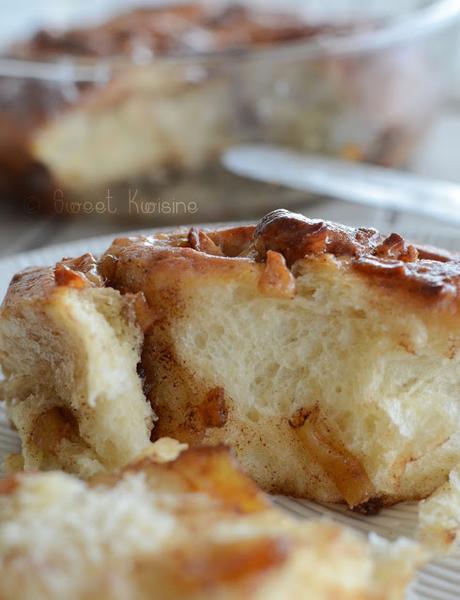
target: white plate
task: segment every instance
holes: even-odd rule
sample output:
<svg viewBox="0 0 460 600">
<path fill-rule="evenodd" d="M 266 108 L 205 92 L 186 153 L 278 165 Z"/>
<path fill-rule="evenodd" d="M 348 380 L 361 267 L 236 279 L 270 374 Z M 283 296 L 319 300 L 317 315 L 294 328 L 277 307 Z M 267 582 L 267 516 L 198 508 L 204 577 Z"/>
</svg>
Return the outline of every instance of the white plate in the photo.
<svg viewBox="0 0 460 600">
<path fill-rule="evenodd" d="M 295 516 L 302 518 L 310 518 L 326 516 L 366 533 L 373 531 L 391 540 L 401 535 L 412 536 L 416 525 L 417 508 L 415 504 L 403 504 L 383 510 L 378 516 L 365 516 L 353 513 L 337 506 L 329 506 L 283 497 L 277 497 L 276 502 Z M 106 249 L 115 235 L 96 238 L 46 248 L 13 256 L 0 261 L 0 299 L 4 295 L 11 277 L 18 271 L 30 266 L 50 265 L 65 256 L 75 256 L 90 251 L 96 254 Z M 408 593 L 408 600 L 458 600 L 460 596 L 460 552 L 453 556 L 430 564 L 419 573 Z M 20 446 L 17 434 L 10 429 L 6 420 L 3 408 L 0 406 L 0 465 L 7 453 L 18 451 Z M 428 236 L 419 231 L 415 234 L 419 241 L 460 250 L 460 239 L 456 240 L 437 237 L 431 228 Z"/>
</svg>

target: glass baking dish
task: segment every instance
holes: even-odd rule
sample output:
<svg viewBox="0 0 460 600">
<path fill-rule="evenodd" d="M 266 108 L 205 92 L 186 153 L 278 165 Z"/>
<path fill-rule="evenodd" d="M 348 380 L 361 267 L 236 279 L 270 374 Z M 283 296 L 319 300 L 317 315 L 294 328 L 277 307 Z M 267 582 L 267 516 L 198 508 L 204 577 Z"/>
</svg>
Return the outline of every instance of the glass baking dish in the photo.
<svg viewBox="0 0 460 600">
<path fill-rule="evenodd" d="M 137 220 L 193 220 L 195 213 L 202 220 L 250 216 L 279 203 L 294 204 L 300 196 L 288 191 L 283 199 L 278 189 L 248 182 L 226 173 L 219 163 L 222 151 L 230 146 L 250 142 L 278 143 L 302 150 L 395 167 L 404 166 L 445 99 L 452 70 L 451 60 L 458 35 L 459 2 L 455 0 L 388 2 L 383 13 L 381 3 L 343 2 L 311 3 L 282 4 L 283 11 L 297 14 L 309 4 L 308 18 L 327 25 L 322 34 L 306 39 L 210 52 L 202 49 L 170 55 L 123 58 L 111 56 L 87 57 L 63 53 L 57 56 L 35 59 L 6 51 L 0 61 L 0 198 L 30 213 L 47 210 L 64 215 L 100 214 L 109 217 L 131 217 Z"/>
</svg>

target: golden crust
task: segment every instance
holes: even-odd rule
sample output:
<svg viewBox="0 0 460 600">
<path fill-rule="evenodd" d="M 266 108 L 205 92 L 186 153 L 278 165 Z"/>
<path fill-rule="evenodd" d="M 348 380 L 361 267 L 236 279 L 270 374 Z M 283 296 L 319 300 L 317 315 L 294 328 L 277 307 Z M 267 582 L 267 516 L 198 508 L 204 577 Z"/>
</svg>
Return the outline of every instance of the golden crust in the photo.
<svg viewBox="0 0 460 600">
<path fill-rule="evenodd" d="M 57 55 L 106 56 L 131 56 L 139 45 L 157 55 L 184 53 L 189 54 L 206 51 L 211 52 L 264 46 L 302 40 L 327 32 L 344 30 L 344 26 L 336 28 L 332 23 L 325 26 L 308 24 L 289 14 L 275 14 L 271 11 L 254 11 L 242 6 L 219 9 L 207 7 L 199 2 L 187 2 L 177 6 L 145 7 L 120 14 L 100 25 L 61 32 L 40 31 L 30 42 L 15 47 L 15 53 L 28 58 L 47 57 Z M 204 41 L 205 47 L 199 43 L 200 39 Z"/>
<path fill-rule="evenodd" d="M 365 276 L 368 282 L 379 284 L 389 290 L 409 292 L 412 297 L 421 299 L 428 304 L 436 303 L 456 310 L 459 298 L 460 282 L 460 256 L 440 249 L 409 244 L 397 233 L 386 236 L 371 228 L 353 228 L 326 221 L 310 219 L 302 215 L 280 209 L 268 214 L 255 226 L 239 227 L 226 230 L 204 231 L 193 227 L 186 236 L 176 234 L 127 240 L 123 239 L 117 240 L 107 254 L 117 257 L 119 249 L 132 261 L 149 255 L 152 260 L 173 261 L 176 268 L 204 270 L 213 268 L 223 271 L 234 268 L 239 264 L 244 271 L 247 261 L 254 265 L 265 263 L 272 253 L 281 254 L 294 273 L 299 261 L 312 261 L 325 254 L 333 256 L 340 261 L 342 268 L 352 270 Z M 101 270 L 110 276 L 110 268 L 103 261 Z M 177 262 L 178 257 L 184 257 L 185 261 Z"/>
<path fill-rule="evenodd" d="M 459 298 L 460 280 L 460 256 L 433 248 L 418 247 L 405 241 L 403 237 L 396 233 L 386 236 L 371 228 L 354 228 L 320 220 L 315 220 L 280 209 L 270 213 L 261 220 L 254 231 L 254 243 L 259 259 L 264 259 L 268 251 L 277 251 L 284 255 L 288 264 L 292 266 L 299 260 L 307 260 L 325 254 L 332 255 L 341 261 L 342 266 L 366 275 L 369 281 L 374 281 L 388 289 L 404 290 L 428 303 L 438 303 L 456 310 Z"/>
<path fill-rule="evenodd" d="M 103 281 L 97 272 L 97 263 L 92 254 L 88 253 L 77 258 L 71 259 L 64 258 L 53 267 L 44 267 L 40 268 L 34 267 L 25 270 L 13 276 L 2 306 L 2 311 L 12 309 L 23 300 L 30 301 L 48 298 L 53 290 L 68 288 L 103 287 Z"/>
</svg>

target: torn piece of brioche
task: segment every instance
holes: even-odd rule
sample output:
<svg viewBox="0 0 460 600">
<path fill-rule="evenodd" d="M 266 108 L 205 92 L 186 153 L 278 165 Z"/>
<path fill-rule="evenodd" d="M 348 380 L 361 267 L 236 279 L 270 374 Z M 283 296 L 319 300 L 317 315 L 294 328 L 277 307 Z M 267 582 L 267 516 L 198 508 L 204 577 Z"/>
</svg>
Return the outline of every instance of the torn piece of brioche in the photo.
<svg viewBox="0 0 460 600">
<path fill-rule="evenodd" d="M 152 324 L 145 337 L 142 361 L 152 406 L 160 419 L 154 435 L 166 435 L 191 443 L 226 443 L 234 448 L 246 471 L 267 491 L 333 502 L 344 501 L 367 512 L 398 501 L 425 498 L 444 483 L 460 456 L 460 258 L 407 244 L 398 234 L 385 236 L 372 229 L 355 229 L 282 211 L 267 214 L 256 226 L 210 231 L 203 230 L 116 240 L 99 265 L 109 284 L 120 290 L 144 293 L 152 314 Z"/>
<path fill-rule="evenodd" d="M 173 461 L 160 464 L 148 458 L 132 465 L 119 474 L 100 476 L 87 483 L 63 472 L 19 474 L 0 483 L 0 597 L 4 600 L 83 600 L 214 599 L 276 600 L 283 598 L 318 600 L 395 600 L 404 598 L 404 590 L 422 556 L 415 544 L 402 539 L 394 544 L 377 539 L 370 542 L 348 528 L 325 521 L 299 522 L 273 507 L 250 480 L 240 472 L 225 447 L 187 449 Z"/>
<path fill-rule="evenodd" d="M 153 413 L 145 398 L 137 371 L 142 341 L 142 331 L 136 320 L 136 307 L 143 299 L 132 295 L 122 296 L 118 291 L 105 287 L 95 268 L 95 261 L 90 254 L 74 260 L 64 260 L 53 268 L 30 269 L 13 277 L 0 313 L 0 363 L 5 379 L 1 385 L 1 398 L 6 401 L 7 412 L 18 432 L 22 442 L 25 469 L 50 469 L 59 468 L 85 476 L 124 465 L 142 452 L 149 444 Z"/>
<path fill-rule="evenodd" d="M 419 506 L 419 536 L 420 540 L 426 547 L 439 554 L 448 553 L 454 550 L 458 542 L 460 531 L 460 467 L 458 466 L 449 474 L 449 480 L 427 499 L 421 502 Z"/>
</svg>

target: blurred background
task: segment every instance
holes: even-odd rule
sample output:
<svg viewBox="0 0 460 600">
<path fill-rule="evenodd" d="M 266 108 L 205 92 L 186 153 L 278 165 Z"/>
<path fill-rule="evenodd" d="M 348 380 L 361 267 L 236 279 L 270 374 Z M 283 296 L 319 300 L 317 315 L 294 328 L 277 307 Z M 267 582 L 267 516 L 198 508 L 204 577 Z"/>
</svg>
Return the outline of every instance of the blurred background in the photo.
<svg viewBox="0 0 460 600">
<path fill-rule="evenodd" d="M 395 170 L 460 185 L 460 0 L 372 0 L 270 0 L 181 2 L 118 0 L 0 0 L 0 256 L 73 240 L 139 228 L 257 218 L 273 208 L 284 207 L 348 223 L 399 229 L 413 233 L 432 227 L 426 216 L 402 213 L 393 207 L 368 208 L 350 202 L 350 190 L 341 198 L 338 184 L 333 193 L 277 182 L 284 165 L 274 163 L 269 181 L 257 181 L 231 169 L 225 157 L 247 144 L 272 145 L 314 158 L 329 157 L 346 162 L 346 166 L 372 164 L 385 168 L 390 178 Z M 444 230 L 452 245 L 457 238 L 458 225 L 445 223 Z M 328 182 L 334 182 L 335 170 L 321 163 Z"/>
</svg>

